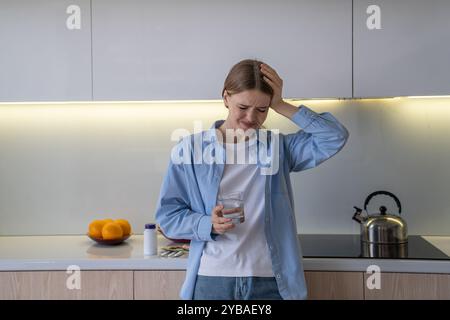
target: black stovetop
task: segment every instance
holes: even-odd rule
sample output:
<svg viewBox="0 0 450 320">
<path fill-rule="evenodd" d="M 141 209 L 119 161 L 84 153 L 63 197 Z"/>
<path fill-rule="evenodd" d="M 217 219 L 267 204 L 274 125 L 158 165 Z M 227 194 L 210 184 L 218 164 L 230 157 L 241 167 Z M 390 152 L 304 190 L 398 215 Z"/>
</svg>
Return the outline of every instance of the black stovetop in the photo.
<svg viewBox="0 0 450 320">
<path fill-rule="evenodd" d="M 360 236 L 356 235 L 334 234 L 335 235 L 325 234 L 300 234 L 299 237 L 303 255 L 304 258 L 375 258 L 402 259 L 415 259 L 438 260 L 450 260 L 450 257 L 428 242 L 420 236 L 414 235 L 409 235 L 407 244 L 397 245 L 377 245 L 364 243 L 360 241 Z"/>
</svg>

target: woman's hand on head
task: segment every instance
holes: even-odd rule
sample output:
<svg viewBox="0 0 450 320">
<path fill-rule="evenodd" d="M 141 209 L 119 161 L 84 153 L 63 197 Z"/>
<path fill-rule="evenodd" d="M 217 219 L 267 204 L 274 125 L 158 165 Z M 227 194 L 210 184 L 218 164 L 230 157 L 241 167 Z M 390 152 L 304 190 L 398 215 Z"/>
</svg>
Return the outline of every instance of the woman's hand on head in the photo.
<svg viewBox="0 0 450 320">
<path fill-rule="evenodd" d="M 275 70 L 268 65 L 266 64 L 261 64 L 260 68 L 263 75 L 263 79 L 271 86 L 274 92 L 273 95 L 270 107 L 275 108 L 281 103 L 283 102 L 282 95 L 283 80 L 281 79 Z"/>
<path fill-rule="evenodd" d="M 233 229 L 235 226 L 234 224 L 229 222 L 233 219 L 225 218 L 224 218 L 222 213 L 223 205 L 219 205 L 215 207 L 214 207 L 212 211 L 211 217 L 212 225 L 212 232 L 218 234 L 223 234 L 229 230 Z"/>
</svg>

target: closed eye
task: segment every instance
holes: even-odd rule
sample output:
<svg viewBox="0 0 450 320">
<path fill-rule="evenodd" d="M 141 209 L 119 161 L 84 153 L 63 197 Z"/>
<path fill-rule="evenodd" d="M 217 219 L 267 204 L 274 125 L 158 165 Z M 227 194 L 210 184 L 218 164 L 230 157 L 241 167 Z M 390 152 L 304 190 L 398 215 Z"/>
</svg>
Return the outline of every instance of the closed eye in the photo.
<svg viewBox="0 0 450 320">
<path fill-rule="evenodd" d="M 266 112 L 268 108 L 258 108 L 257 110 L 262 113 Z M 242 105 L 238 108 L 242 110 L 246 110 L 249 108 L 247 107 L 243 107 Z"/>
</svg>

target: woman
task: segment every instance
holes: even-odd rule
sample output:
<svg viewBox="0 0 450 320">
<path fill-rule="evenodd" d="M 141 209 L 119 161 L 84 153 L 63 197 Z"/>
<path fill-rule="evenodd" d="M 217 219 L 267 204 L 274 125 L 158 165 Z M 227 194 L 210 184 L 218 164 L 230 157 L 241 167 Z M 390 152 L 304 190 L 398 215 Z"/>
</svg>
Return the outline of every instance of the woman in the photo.
<svg viewBox="0 0 450 320">
<path fill-rule="evenodd" d="M 317 114 L 305 106 L 297 107 L 283 101 L 282 96 L 283 82 L 275 70 L 266 64 L 255 60 L 243 60 L 232 67 L 225 81 L 222 93 L 224 104 L 228 111 L 228 119 L 216 121 L 210 129 L 182 139 L 172 154 L 183 155 L 185 162 L 176 161 L 172 158 L 162 186 L 156 214 L 156 218 L 163 232 L 170 238 L 191 239 L 186 278 L 180 293 L 182 299 L 306 299 L 307 293 L 295 220 L 293 196 L 289 173 L 315 167 L 338 152 L 347 143 L 348 131 L 329 113 Z M 223 216 L 224 207 L 218 204 L 218 198 L 236 190 L 243 193 L 245 219 L 243 223 L 238 224 Z M 284 135 L 268 131 L 265 136 L 262 125 L 267 117 L 269 108 L 291 120 L 303 129 L 295 133 Z M 193 146 L 200 143 L 202 151 L 214 149 L 215 161 L 198 161 L 198 149 Z M 260 156 L 265 150 L 269 155 L 271 170 L 262 171 L 267 168 L 267 162 L 260 158 L 252 162 L 251 154 Z M 239 163 L 234 163 L 234 154 L 237 150 L 245 155 Z M 238 134 L 229 135 L 230 131 Z"/>
</svg>

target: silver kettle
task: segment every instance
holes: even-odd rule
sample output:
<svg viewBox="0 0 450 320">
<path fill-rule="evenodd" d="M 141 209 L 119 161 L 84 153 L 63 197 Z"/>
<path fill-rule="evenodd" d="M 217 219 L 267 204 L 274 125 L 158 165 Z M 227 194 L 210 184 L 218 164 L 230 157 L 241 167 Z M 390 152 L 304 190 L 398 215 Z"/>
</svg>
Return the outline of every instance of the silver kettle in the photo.
<svg viewBox="0 0 450 320">
<path fill-rule="evenodd" d="M 407 243 L 408 239 L 407 225 L 405 220 L 404 220 L 399 216 L 401 212 L 401 204 L 398 198 L 392 193 L 385 191 L 377 191 L 370 194 L 366 199 L 364 205 L 364 210 L 368 214 L 365 216 L 362 215 L 362 209 L 355 206 L 356 211 L 353 216 L 352 219 L 360 223 L 361 237 L 361 241 L 369 243 L 380 244 L 396 244 Z M 376 214 L 369 214 L 367 211 L 367 206 L 371 199 L 378 195 L 386 195 L 392 197 L 395 201 L 398 207 L 398 215 L 394 215 L 386 212 L 387 208 L 384 206 L 379 207 L 380 213 Z"/>
</svg>

